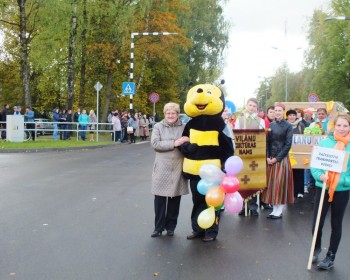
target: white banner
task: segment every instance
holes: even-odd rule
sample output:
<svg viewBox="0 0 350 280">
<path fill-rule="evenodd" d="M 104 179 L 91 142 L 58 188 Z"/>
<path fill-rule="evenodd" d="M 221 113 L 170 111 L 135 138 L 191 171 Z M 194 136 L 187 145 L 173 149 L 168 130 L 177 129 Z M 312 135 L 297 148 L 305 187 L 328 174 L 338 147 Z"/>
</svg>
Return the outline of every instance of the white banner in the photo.
<svg viewBox="0 0 350 280">
<path fill-rule="evenodd" d="M 314 146 L 311 157 L 311 161 L 310 165 L 312 168 L 316 168 L 339 173 L 346 171 L 346 168 L 349 154 L 346 152 L 341 150 L 337 150 L 333 148 L 326 148 L 318 146 Z"/>
</svg>

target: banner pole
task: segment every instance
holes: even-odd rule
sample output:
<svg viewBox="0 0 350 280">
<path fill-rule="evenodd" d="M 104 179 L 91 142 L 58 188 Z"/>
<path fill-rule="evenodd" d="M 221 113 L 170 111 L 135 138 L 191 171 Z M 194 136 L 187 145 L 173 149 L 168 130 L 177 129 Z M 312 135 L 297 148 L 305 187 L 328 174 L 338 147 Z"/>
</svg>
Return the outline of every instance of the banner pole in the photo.
<svg viewBox="0 0 350 280">
<path fill-rule="evenodd" d="M 322 190 L 320 199 L 319 204 L 316 222 L 315 225 L 313 237 L 311 246 L 310 253 L 308 261 L 307 269 L 310 270 L 311 268 L 313 255 L 315 247 L 316 240 L 319 228 L 320 219 L 323 205 L 326 187 L 326 182 L 323 182 Z M 328 179 L 328 172 L 327 170 L 325 174 Z"/>
</svg>

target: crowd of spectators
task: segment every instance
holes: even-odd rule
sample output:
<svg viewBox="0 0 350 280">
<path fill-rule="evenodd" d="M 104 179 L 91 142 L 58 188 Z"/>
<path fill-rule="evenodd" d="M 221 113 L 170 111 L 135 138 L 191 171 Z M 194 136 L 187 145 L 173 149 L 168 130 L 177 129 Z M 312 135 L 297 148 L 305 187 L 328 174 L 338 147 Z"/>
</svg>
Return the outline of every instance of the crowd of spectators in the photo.
<svg viewBox="0 0 350 280">
<path fill-rule="evenodd" d="M 71 109 L 62 109 L 56 108 L 52 111 L 52 115 L 48 117 L 48 121 L 52 123 L 52 140 L 70 140 L 74 131 L 78 130 L 80 139 L 84 141 L 88 140 L 91 141 L 95 141 L 95 135 L 97 127 L 97 117 L 93 109 L 88 112 L 84 109 L 77 108 L 77 110 L 73 113 Z M 132 113 L 128 111 L 119 112 L 118 110 L 111 110 L 108 114 L 107 121 L 110 125 L 104 126 L 106 130 L 112 130 L 111 135 L 112 141 L 123 143 L 136 143 L 136 139 L 147 140 L 154 125 L 158 121 L 156 115 L 148 115 L 141 113 L 143 112 Z M 22 115 L 22 110 L 21 106 L 14 106 L 11 111 L 9 104 L 5 104 L 3 108 L 0 112 L 0 117 L 1 139 L 6 140 L 6 115 Z M 31 135 L 31 139 L 35 140 L 35 113 L 28 105 L 23 113 L 25 125 Z"/>
</svg>

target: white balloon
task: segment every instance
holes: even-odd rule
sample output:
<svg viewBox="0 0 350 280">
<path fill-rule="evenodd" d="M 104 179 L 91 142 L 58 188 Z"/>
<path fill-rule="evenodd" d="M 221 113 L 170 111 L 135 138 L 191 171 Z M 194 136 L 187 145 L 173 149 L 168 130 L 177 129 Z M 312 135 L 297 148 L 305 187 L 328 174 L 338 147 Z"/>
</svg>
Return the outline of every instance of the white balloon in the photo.
<svg viewBox="0 0 350 280">
<path fill-rule="evenodd" d="M 220 183 L 225 174 L 220 168 L 213 164 L 204 164 L 200 167 L 199 172 L 199 176 L 206 181 L 212 183 Z"/>
</svg>

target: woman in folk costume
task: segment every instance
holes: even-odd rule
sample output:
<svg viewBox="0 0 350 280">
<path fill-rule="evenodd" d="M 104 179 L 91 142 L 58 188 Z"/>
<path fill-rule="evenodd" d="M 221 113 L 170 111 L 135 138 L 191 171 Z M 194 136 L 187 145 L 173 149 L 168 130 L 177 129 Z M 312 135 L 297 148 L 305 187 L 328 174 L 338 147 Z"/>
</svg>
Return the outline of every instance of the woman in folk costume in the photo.
<svg viewBox="0 0 350 280">
<path fill-rule="evenodd" d="M 322 261 L 318 263 L 318 268 L 328 270 L 334 266 L 334 261 L 342 235 L 342 223 L 346 207 L 349 201 L 350 179 L 350 160 L 347 165 L 346 172 L 338 173 L 329 171 L 327 177 L 325 170 L 313 168 L 311 168 L 311 172 L 316 182 L 316 188 L 314 209 L 313 232 L 314 231 L 320 199 L 323 184 L 325 181 L 328 190 L 325 194 L 316 241 L 313 259 L 313 263 L 317 263 L 321 248 L 322 230 L 328 210 L 331 206 L 331 228 L 332 228 L 329 247 L 326 256 Z M 319 146 L 343 151 L 350 152 L 350 147 L 349 143 L 350 137 L 350 116 L 345 113 L 339 113 L 334 120 L 334 133 L 330 133 L 329 136 L 321 141 Z"/>
<path fill-rule="evenodd" d="M 272 204 L 273 206 L 273 210 L 267 218 L 274 219 L 278 219 L 282 218 L 282 214 L 285 203 L 293 203 L 294 201 L 293 174 L 288 154 L 292 144 L 293 132 L 292 125 L 283 118 L 285 107 L 283 103 L 277 103 L 275 106 L 275 121 L 272 122 L 268 131 L 267 140 L 267 187 L 262 196 L 263 203 Z"/>
</svg>

